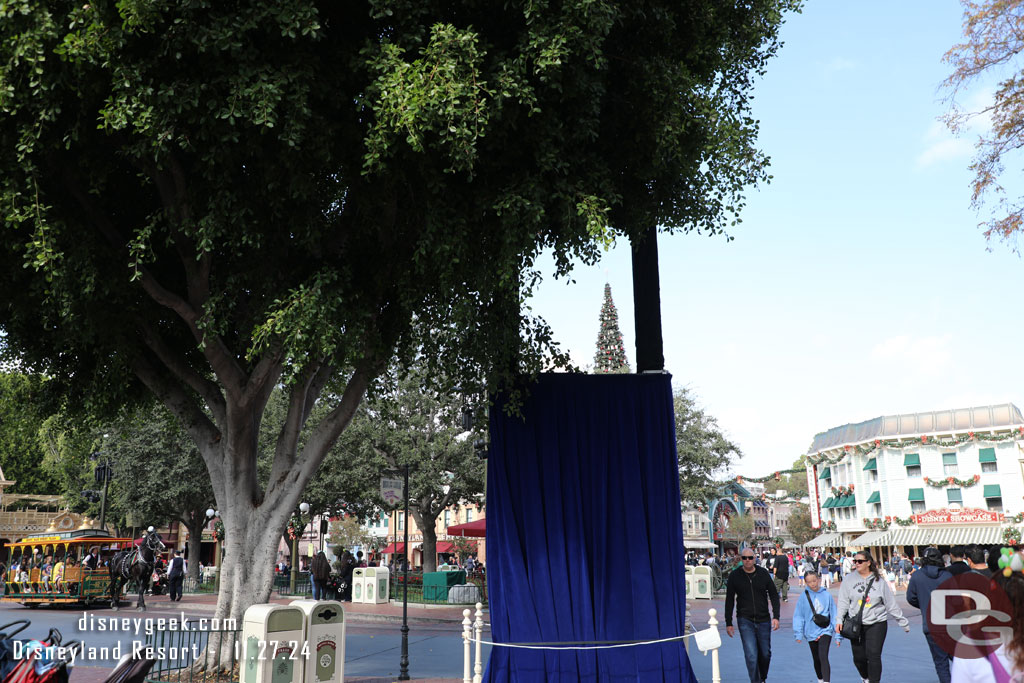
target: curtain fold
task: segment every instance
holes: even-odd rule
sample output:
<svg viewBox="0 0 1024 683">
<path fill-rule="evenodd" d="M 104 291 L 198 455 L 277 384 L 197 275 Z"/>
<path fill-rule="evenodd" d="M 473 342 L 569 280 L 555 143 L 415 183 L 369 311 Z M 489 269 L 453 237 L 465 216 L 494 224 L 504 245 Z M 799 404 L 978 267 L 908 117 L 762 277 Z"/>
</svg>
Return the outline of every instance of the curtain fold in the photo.
<svg viewBox="0 0 1024 683">
<path fill-rule="evenodd" d="M 684 560 L 671 384 L 669 375 L 619 375 L 605 376 L 549 374 L 531 386 L 520 416 L 506 416 L 499 399 L 491 412 L 487 512 L 487 567 L 493 641 L 512 643 L 649 640 L 682 635 L 685 621 Z M 677 683 L 696 680 L 681 642 L 605 650 L 552 652 L 493 647 L 485 678 L 489 682 L 661 681 Z"/>
</svg>

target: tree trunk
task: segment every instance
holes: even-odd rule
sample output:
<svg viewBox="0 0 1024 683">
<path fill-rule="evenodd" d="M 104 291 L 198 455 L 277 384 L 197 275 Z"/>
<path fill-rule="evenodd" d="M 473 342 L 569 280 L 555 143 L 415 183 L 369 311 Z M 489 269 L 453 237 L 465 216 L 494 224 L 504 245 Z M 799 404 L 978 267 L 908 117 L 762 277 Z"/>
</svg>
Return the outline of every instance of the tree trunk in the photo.
<svg viewBox="0 0 1024 683">
<path fill-rule="evenodd" d="M 433 515 L 425 514 L 421 511 L 414 508 L 410 510 L 422 534 L 423 572 L 435 572 L 437 567 L 436 557 L 437 535 L 435 527 L 436 525 L 437 514 Z"/>
<path fill-rule="evenodd" d="M 200 521 L 194 511 L 187 516 L 188 522 L 186 525 L 188 532 L 188 555 L 189 559 L 187 571 L 187 578 L 191 579 L 198 584 L 202 535 L 205 517 Z"/>
</svg>

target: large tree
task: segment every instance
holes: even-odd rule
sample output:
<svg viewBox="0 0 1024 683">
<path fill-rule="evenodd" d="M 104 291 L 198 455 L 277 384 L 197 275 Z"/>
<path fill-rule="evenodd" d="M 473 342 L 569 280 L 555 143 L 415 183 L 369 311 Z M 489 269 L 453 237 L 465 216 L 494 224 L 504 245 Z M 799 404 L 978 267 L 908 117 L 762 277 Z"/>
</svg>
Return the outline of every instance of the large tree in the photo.
<svg viewBox="0 0 1024 683">
<path fill-rule="evenodd" d="M 944 83 L 952 104 L 945 121 L 954 132 L 962 134 L 972 129 L 972 122 L 980 118 L 983 123 L 992 123 L 978 138 L 976 144 L 977 153 L 970 167 L 974 174 L 971 197 L 972 205 L 979 210 L 994 198 L 995 208 L 992 216 L 984 222 L 987 237 L 998 237 L 1015 244 L 1024 222 L 1024 197 L 1008 196 L 1001 179 L 1008 159 L 1024 147 L 1024 46 L 1024 0 L 961 0 L 964 7 L 964 41 L 952 47 L 943 59 L 954 69 Z M 955 99 L 980 79 L 998 78 L 992 98 L 977 109 L 966 109 Z M 1011 162 L 1016 166 L 1020 163 L 1015 159 Z"/>
<path fill-rule="evenodd" d="M 15 372 L 0 373 L 0 466 L 6 479 L 16 481 L 9 491 L 13 493 L 34 494 L 56 494 L 60 492 L 58 479 L 45 469 L 39 466 L 44 454 L 38 438 L 39 430 L 48 418 L 52 409 L 44 377 Z"/>
<path fill-rule="evenodd" d="M 392 389 L 374 396 L 366 402 L 365 409 L 346 435 L 360 451 L 360 459 L 373 463 L 378 475 L 387 469 L 397 473 L 405 466 L 409 466 L 409 511 L 422 535 L 423 570 L 428 572 L 436 570 L 436 519 L 449 507 L 468 503 L 476 505 L 484 491 L 484 462 L 475 456 L 471 438 L 462 433 L 461 416 L 462 402 L 449 394 L 431 388 L 425 367 L 415 367 L 408 375 L 396 381 Z"/>
<path fill-rule="evenodd" d="M 674 404 L 676 443 L 679 465 L 680 497 L 685 504 L 704 504 L 719 493 L 722 483 L 714 479 L 736 458 L 743 457 L 739 447 L 724 434 L 714 416 L 708 414 L 698 403 L 688 388 L 684 387 L 675 391 L 673 399 Z"/>
<path fill-rule="evenodd" d="M 101 409 L 151 392 L 177 417 L 203 456 L 227 533 L 217 616 L 240 618 L 245 607 L 269 596 L 275 547 L 305 487 L 375 379 L 394 360 L 421 354 L 431 367 L 495 381 L 548 366 L 550 331 L 544 323 L 520 315 L 518 304 L 537 280 L 533 264 L 541 249 L 551 250 L 563 275 L 574 258 L 590 263 L 616 234 L 634 238 L 651 228 L 719 232 L 735 218 L 745 188 L 766 180 L 766 159 L 756 148 L 757 123 L 749 115 L 750 85 L 776 50 L 781 17 L 797 0 L 519 3 L 377 0 L 373 2 L 134 0 L 24 0 L 0 3 L 0 216 L 6 232 L 0 247 L 1 326 L 7 351 L 24 367 L 51 377 L 76 400 Z M 257 442 L 267 400 L 283 384 L 289 404 L 266 479 L 257 474 Z M 327 405 L 321 420 L 308 422 L 318 403 Z"/>
</svg>

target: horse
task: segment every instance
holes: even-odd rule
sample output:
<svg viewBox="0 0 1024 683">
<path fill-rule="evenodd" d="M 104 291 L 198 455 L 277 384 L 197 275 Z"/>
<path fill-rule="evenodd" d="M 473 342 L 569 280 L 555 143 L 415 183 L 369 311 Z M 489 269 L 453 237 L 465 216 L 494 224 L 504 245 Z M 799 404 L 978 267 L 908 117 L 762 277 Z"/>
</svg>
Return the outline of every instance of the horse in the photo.
<svg viewBox="0 0 1024 683">
<path fill-rule="evenodd" d="M 137 611 L 146 611 L 144 595 L 149 586 L 151 576 L 155 566 L 156 553 L 167 548 L 151 525 L 144 535 L 141 543 L 136 549 L 121 551 L 114 555 L 109 564 L 111 605 L 114 611 L 118 610 L 118 596 L 123 584 L 134 582 L 139 586 L 139 599 L 137 605 Z"/>
</svg>

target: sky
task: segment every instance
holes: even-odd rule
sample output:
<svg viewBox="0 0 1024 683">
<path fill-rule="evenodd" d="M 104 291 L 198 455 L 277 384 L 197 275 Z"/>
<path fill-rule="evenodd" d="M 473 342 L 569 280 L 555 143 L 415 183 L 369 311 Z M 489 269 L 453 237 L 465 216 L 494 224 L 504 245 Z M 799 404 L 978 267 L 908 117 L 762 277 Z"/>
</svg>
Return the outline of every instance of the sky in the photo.
<svg viewBox="0 0 1024 683">
<path fill-rule="evenodd" d="M 976 132 L 956 139 L 938 119 L 949 109 L 940 85 L 951 69 L 941 58 L 963 36 L 961 4 L 951 0 L 831 2 L 810 0 L 801 14 L 789 15 L 780 33 L 785 44 L 756 87 L 753 113 L 760 121 L 759 147 L 771 157 L 771 183 L 749 191 L 741 225 L 729 231 L 734 240 L 690 234 L 659 237 L 662 312 L 666 365 L 675 386 L 687 386 L 744 454 L 731 473 L 756 477 L 791 466 L 819 431 L 884 415 L 1011 402 L 1024 407 L 1024 366 L 1017 360 L 1024 334 L 1024 263 L 1008 244 L 986 241 L 978 224 L 990 214 L 970 208 L 970 164 Z M 627 353 L 635 370 L 631 276 L 628 243 L 620 241 L 596 267 L 577 266 L 572 283 L 547 278 L 528 305 L 551 324 L 556 338 L 579 365 L 593 364 L 604 282 L 611 283 Z M 957 97 L 965 105 L 983 103 L 993 88 L 982 83 Z"/>
</svg>

